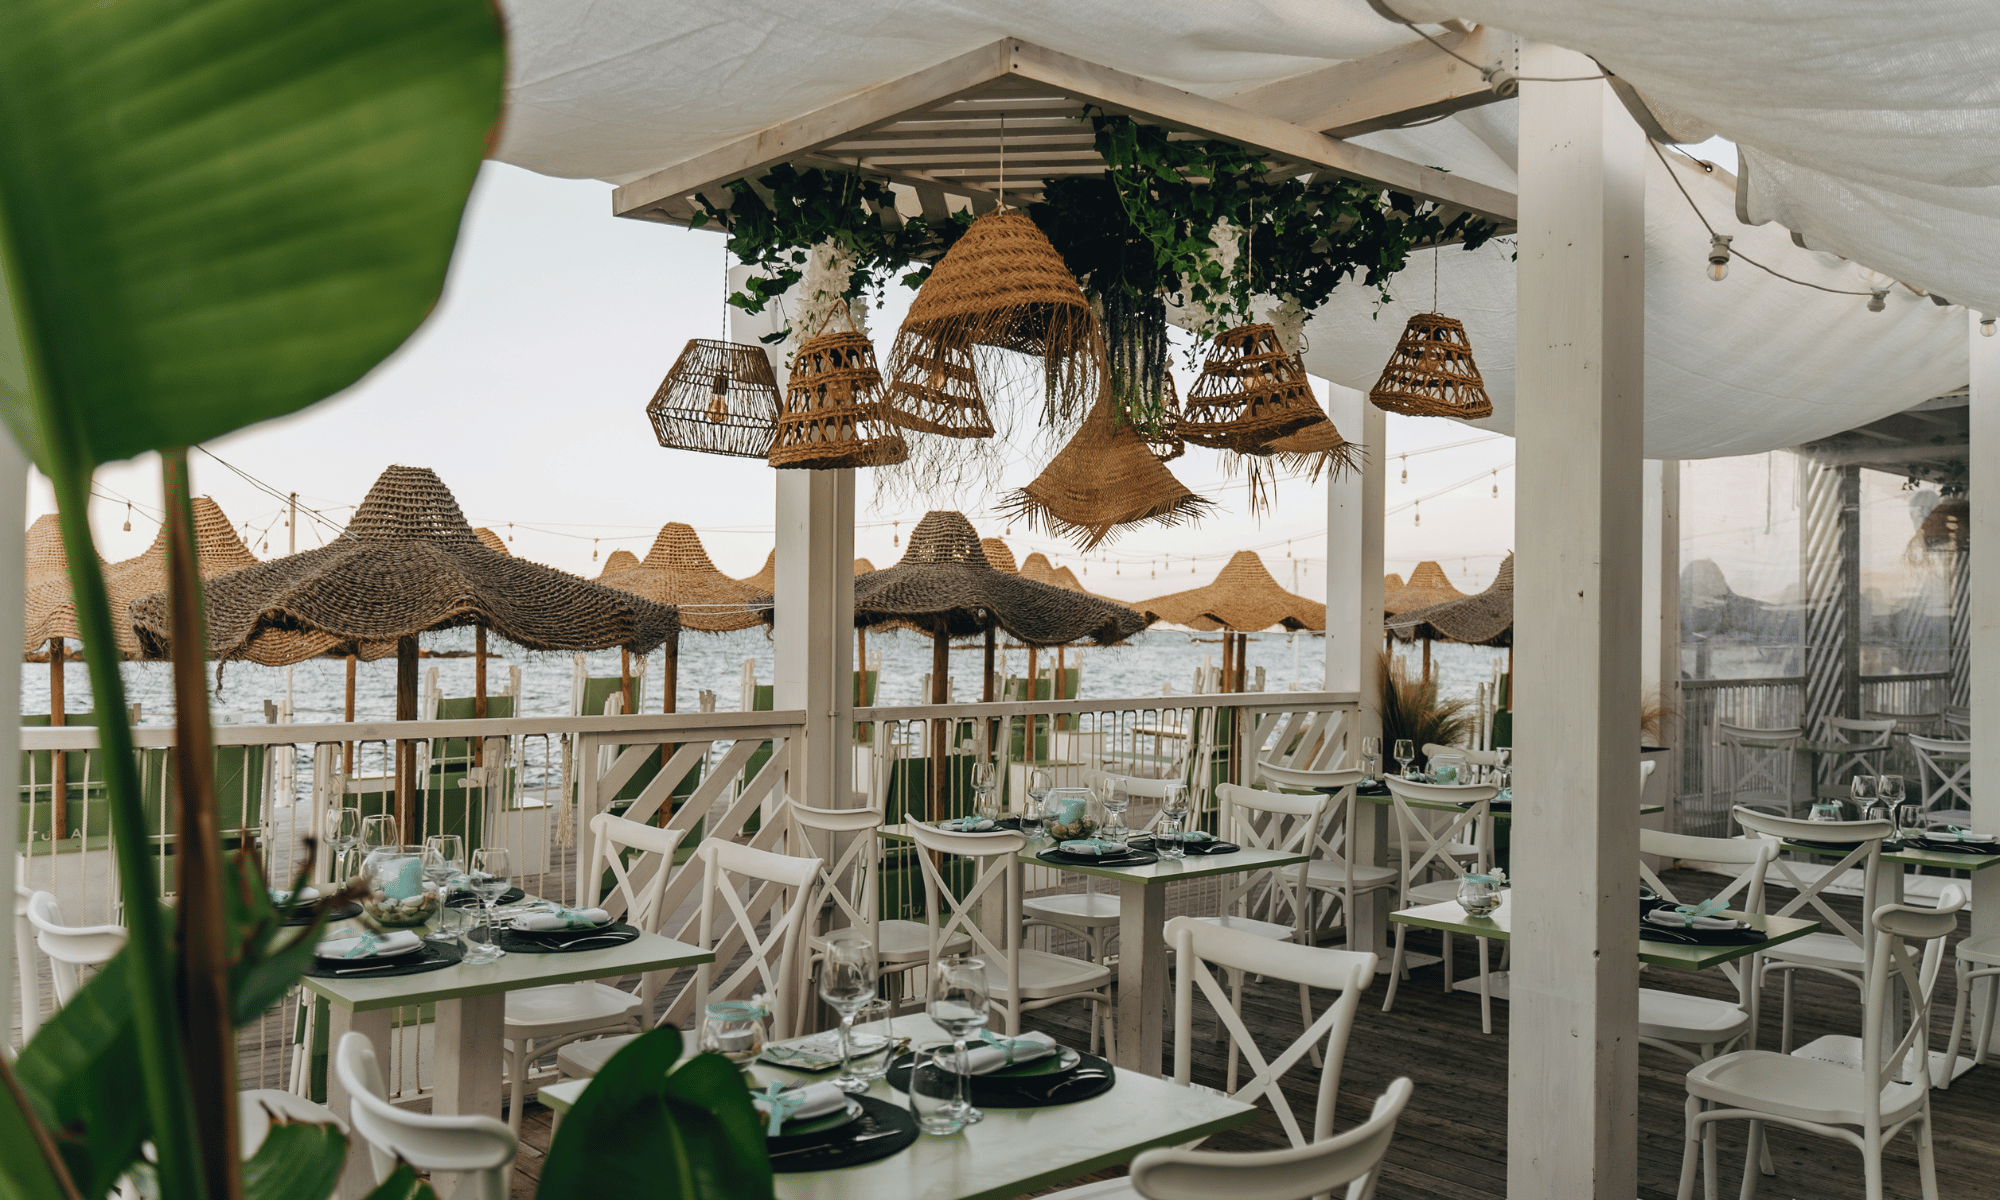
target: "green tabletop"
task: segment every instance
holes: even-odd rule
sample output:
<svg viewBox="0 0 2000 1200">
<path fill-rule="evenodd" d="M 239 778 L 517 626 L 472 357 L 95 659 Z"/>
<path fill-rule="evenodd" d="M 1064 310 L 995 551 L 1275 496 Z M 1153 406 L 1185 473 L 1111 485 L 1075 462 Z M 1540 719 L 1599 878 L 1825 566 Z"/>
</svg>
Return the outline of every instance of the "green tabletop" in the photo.
<svg viewBox="0 0 2000 1200">
<path fill-rule="evenodd" d="M 300 983 L 334 1004 L 359 1012 L 457 999 L 562 983 L 614 978 L 714 961 L 714 953 L 662 936 L 642 933 L 636 940 L 601 950 L 546 954 L 512 952 L 486 965 L 457 965 L 419 974 L 378 978 L 365 975 L 343 978 L 303 977 Z"/>
<path fill-rule="evenodd" d="M 1109 879 L 1157 885 L 1176 881 L 1198 879 L 1272 867 L 1294 865 L 1307 862 L 1310 856 L 1303 854 L 1245 848 L 1233 853 L 1213 855 L 1191 855 L 1179 860 L 1162 859 L 1155 863 L 1136 866 L 1107 866 L 1059 864 L 1040 859 L 1037 852 L 1055 844 L 1031 841 L 1017 857 L 1024 864 Z M 910 842 L 914 840 L 906 824 L 882 826 L 877 833 L 887 840 Z"/>
<path fill-rule="evenodd" d="M 1748 945 L 1696 945 L 1640 940 L 1639 957 L 1643 962 L 1676 969 L 1698 970 L 1767 950 L 1774 946 L 1821 930 L 1819 921 L 1726 911 L 1723 915 L 1744 921 L 1768 934 L 1766 941 Z M 1389 921 L 1417 927 L 1435 929 L 1454 934 L 1505 941 L 1510 939 L 1510 896 L 1504 892 L 1500 909 L 1485 917 L 1470 916 L 1454 901 L 1403 910 L 1390 914 Z"/>
<path fill-rule="evenodd" d="M 1075 1103 L 1042 1109 L 987 1109 L 983 1121 L 947 1138 L 922 1135 L 909 1148 L 871 1163 L 832 1170 L 777 1174 L 773 1182 L 780 1200 L 852 1200 L 876 1197 L 920 1197 L 924 1200 L 1003 1200 L 1044 1189 L 1128 1161 L 1147 1148 L 1184 1144 L 1254 1120 L 1259 1110 L 1252 1105 L 1118 1067 L 1116 1087 L 1105 1094 Z M 860 1027 L 913 1038 L 920 1046 L 949 1040 L 926 1016 L 912 1015 Z M 559 1113 L 567 1113 L 590 1081 L 575 1080 L 542 1087 L 539 1099 Z M 756 1082 L 813 1082 L 829 1075 L 805 1075 L 758 1062 L 751 1070 Z M 869 1096 L 901 1106 L 908 1100 L 879 1079 L 870 1085 Z"/>
<path fill-rule="evenodd" d="M 1405 798 L 1410 808 L 1450 812 L 1462 812 L 1466 809 L 1460 804 L 1441 800 Z M 1357 793 L 1356 798 L 1363 802 L 1388 807 L 1393 801 L 1393 797 L 1386 795 L 1369 795 Z M 1663 804 L 1642 804 L 1639 809 L 1641 815 L 1649 815 L 1666 811 Z M 1511 809 L 1490 811 L 1490 816 L 1496 821 L 1510 821 L 1513 814 Z"/>
<path fill-rule="evenodd" d="M 2000 864 L 2000 856 L 1976 853 L 1960 853 L 1932 850 L 1899 850 L 1884 852 L 1881 856 L 1882 861 L 1908 865 L 1975 872 Z M 1801 853 L 1839 859 L 1852 852 L 1853 847 L 1830 847 L 1805 845 L 1787 840 L 1782 848 Z"/>
</svg>

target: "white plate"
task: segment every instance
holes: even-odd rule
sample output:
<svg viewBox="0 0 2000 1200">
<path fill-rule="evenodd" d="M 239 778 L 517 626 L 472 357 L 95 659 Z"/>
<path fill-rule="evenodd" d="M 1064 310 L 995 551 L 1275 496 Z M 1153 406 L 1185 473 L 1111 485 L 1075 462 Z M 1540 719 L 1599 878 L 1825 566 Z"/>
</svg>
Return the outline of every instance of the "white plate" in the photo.
<svg viewBox="0 0 2000 1200">
<path fill-rule="evenodd" d="M 1685 917 L 1670 908 L 1652 910 L 1646 916 L 1646 920 L 1663 928 L 1685 930 L 1690 928 L 1702 931 L 1734 931 L 1747 928 L 1746 923 L 1735 919 L 1716 917 L 1697 917 L 1690 927 Z"/>
<path fill-rule="evenodd" d="M 1927 831 L 1923 836 L 1926 841 L 1937 844 L 1970 843 L 1992 843 L 1997 839 L 1995 834 L 1970 833 L 1962 836 Z"/>
<path fill-rule="evenodd" d="M 324 939 L 317 946 L 315 952 L 319 958 L 344 961 L 358 938 Z M 413 944 L 386 949 L 378 949 L 370 953 L 355 956 L 354 961 L 365 961 L 372 959 L 399 957 L 423 949 L 424 939 L 418 935 Z"/>
</svg>

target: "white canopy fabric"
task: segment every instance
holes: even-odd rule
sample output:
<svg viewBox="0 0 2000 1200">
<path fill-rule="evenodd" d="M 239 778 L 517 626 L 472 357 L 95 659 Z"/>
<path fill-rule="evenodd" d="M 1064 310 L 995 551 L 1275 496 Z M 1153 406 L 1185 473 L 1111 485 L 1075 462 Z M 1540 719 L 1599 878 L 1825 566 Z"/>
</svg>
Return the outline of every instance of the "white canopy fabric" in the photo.
<svg viewBox="0 0 2000 1200">
<path fill-rule="evenodd" d="M 1737 221 L 1730 187 L 1681 161 L 1674 169 L 1717 231 L 1736 234 L 1738 247 L 1784 273 L 1850 292 L 1866 286 L 1855 264 L 1795 247 L 1788 232 L 1925 288 L 2000 312 L 2000 281 L 1990 245 L 1959 245 L 1945 232 L 1986 221 L 2000 140 L 1992 137 L 2000 72 L 1966 75 L 2000 46 L 1960 46 L 1995 15 L 1944 21 L 1974 6 L 1933 0 L 1883 9 L 1821 0 L 1743 0 L 1668 6 L 1576 0 L 1395 0 L 1415 18 L 1462 16 L 1592 53 L 1640 89 L 1670 121 L 1699 121 L 1738 142 L 1750 167 L 1749 214 L 1756 228 Z M 1220 96 L 1406 43 L 1414 36 L 1357 0 L 1157 0 L 1140 8 L 1107 0 L 1072 0 L 1060 6 L 977 5 L 960 0 L 862 0 L 834 7 L 796 0 L 503 0 L 510 36 L 509 104 L 495 157 L 546 174 L 625 182 L 1007 35 L 1202 94 Z M 1882 314 L 1866 312 L 1865 297 L 1814 292 L 1738 264 L 1720 285 L 1704 275 L 1708 235 L 1657 162 L 1648 193 L 1647 456 L 1689 458 L 1761 452 L 1847 429 L 1964 384 L 1966 315 L 1897 287 Z M 1502 241 L 1470 254 L 1452 248 L 1438 255 L 1438 308 L 1464 321 L 1497 411 L 1481 426 L 1512 431 L 1514 320 L 1513 246 Z M 1308 368 L 1351 387 L 1370 387 L 1409 314 L 1431 308 L 1430 255 L 1420 255 L 1396 283 L 1396 301 L 1377 310 L 1374 290 L 1345 286 L 1308 327 Z M 1414 129 L 1369 134 L 1355 141 L 1486 183 L 1514 188 L 1515 105 L 1508 101 Z M 1961 136 L 1986 140 L 1960 152 L 1937 137 L 1875 157 L 1862 144 L 1898 126 L 1934 133 L 1958 115 Z M 1781 35 L 1758 27 L 1766 18 L 1824 53 L 1797 46 L 1760 60 Z M 1956 225 L 1933 211 L 1957 200 Z M 1815 127 L 1840 146 L 1815 148 Z"/>
</svg>

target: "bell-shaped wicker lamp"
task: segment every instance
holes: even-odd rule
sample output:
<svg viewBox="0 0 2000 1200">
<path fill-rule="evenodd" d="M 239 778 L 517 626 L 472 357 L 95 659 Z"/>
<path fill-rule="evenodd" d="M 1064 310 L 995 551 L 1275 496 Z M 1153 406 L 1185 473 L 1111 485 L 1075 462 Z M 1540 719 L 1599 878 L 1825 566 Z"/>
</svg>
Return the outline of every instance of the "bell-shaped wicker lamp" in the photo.
<svg viewBox="0 0 2000 1200">
<path fill-rule="evenodd" d="M 1391 357 L 1368 397 L 1380 409 L 1405 415 L 1476 419 L 1490 416 L 1493 410 L 1474 359 L 1463 324 L 1435 312 L 1412 315 Z"/>
<path fill-rule="evenodd" d="M 798 350 L 767 459 L 773 468 L 830 469 L 889 465 L 903 461 L 908 452 L 902 436 L 882 423 L 881 378 L 869 337 L 855 329 L 820 334 L 806 341 Z"/>
<path fill-rule="evenodd" d="M 780 398 L 768 357 L 760 347 L 707 339 L 690 339 L 646 409 L 662 446 L 728 456 L 763 458 L 771 449 Z"/>
<path fill-rule="evenodd" d="M 1249 452 L 1325 418 L 1313 395 L 1304 367 L 1296 355 L 1285 350 L 1271 324 L 1260 323 L 1220 332 L 1172 430 L 1187 442 L 1212 448 Z"/>
<path fill-rule="evenodd" d="M 1083 549 L 1094 547 L 1125 525 L 1150 521 L 1169 526 L 1204 515 L 1213 503 L 1189 491 L 1167 469 L 1132 424 L 1117 420 L 1108 394 L 1093 407 L 1074 436 L 1032 483 L 1017 491 L 1000 506 L 1005 514 L 1074 540 Z"/>
</svg>

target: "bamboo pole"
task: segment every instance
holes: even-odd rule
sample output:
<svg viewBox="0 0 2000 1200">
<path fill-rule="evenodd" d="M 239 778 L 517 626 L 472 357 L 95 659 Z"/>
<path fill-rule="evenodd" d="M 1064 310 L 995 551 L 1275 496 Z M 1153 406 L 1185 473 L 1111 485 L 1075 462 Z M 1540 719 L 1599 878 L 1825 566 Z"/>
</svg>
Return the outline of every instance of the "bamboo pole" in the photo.
<svg viewBox="0 0 2000 1200">
<path fill-rule="evenodd" d="M 622 699 L 622 712 L 626 714 L 634 713 L 630 656 L 629 648 L 620 647 L 620 688 Z"/>
<path fill-rule="evenodd" d="M 346 722 L 353 723 L 356 716 L 356 678 L 358 658 L 357 654 L 346 655 L 345 673 L 345 701 L 344 718 Z M 343 774 L 351 778 L 354 768 L 355 743 L 347 740 L 343 745 Z"/>
<path fill-rule="evenodd" d="M 52 801 L 50 835 L 52 841 L 59 840 L 67 834 L 67 768 L 66 755 L 58 751 L 51 754 L 51 769 Z M 50 682 L 50 726 L 59 728 L 66 724 L 65 672 L 64 668 L 65 644 L 61 638 L 52 638 L 49 642 Z"/>
<path fill-rule="evenodd" d="M 400 738 L 396 744 L 395 782 L 397 802 L 398 838 L 407 843 L 414 841 L 417 832 L 416 815 L 416 742 Z M 414 634 L 398 638 L 397 658 L 396 721 L 416 721 L 418 696 L 418 643 Z"/>
<path fill-rule="evenodd" d="M 933 822 L 944 818 L 945 774 L 949 767 L 948 756 L 949 721 L 937 720 L 933 724 L 930 766 L 927 772 L 926 818 Z M 943 705 L 949 702 L 949 634 L 946 619 L 940 616 L 933 637 L 933 666 L 930 702 L 934 705 Z"/>
</svg>

